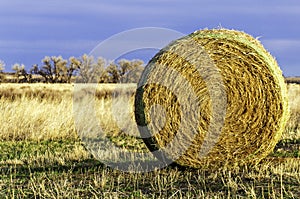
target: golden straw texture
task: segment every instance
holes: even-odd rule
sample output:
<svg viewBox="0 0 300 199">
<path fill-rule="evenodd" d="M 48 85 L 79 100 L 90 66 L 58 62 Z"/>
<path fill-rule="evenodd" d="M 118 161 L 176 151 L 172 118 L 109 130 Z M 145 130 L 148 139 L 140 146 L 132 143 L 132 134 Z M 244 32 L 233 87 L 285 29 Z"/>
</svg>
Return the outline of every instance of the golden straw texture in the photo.
<svg viewBox="0 0 300 199">
<path fill-rule="evenodd" d="M 135 101 L 135 116 L 142 136 L 146 144 L 151 151 L 160 151 L 164 152 L 155 154 L 159 159 L 170 159 L 183 166 L 197 168 L 209 167 L 214 168 L 247 164 L 256 164 L 271 152 L 280 138 L 284 129 L 289 114 L 286 87 L 282 73 L 275 60 L 264 48 L 258 40 L 243 32 L 224 29 L 215 29 L 213 30 L 200 30 L 171 43 L 154 56 L 147 65 L 141 78 Z"/>
</svg>

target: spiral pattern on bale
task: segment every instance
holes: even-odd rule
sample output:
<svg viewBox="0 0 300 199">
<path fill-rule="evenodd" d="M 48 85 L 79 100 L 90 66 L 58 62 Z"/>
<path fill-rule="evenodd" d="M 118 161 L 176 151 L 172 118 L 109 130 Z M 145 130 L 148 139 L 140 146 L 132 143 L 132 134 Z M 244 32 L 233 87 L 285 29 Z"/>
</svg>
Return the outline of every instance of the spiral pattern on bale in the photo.
<svg viewBox="0 0 300 199">
<path fill-rule="evenodd" d="M 181 166 L 197 168 L 209 167 L 214 168 L 246 164 L 256 164 L 268 155 L 274 148 L 281 136 L 288 118 L 288 107 L 286 87 L 282 73 L 276 61 L 265 49 L 258 40 L 243 32 L 224 29 L 215 29 L 213 30 L 200 30 L 174 41 L 157 53 L 146 66 L 141 78 L 135 99 L 135 116 L 142 137 L 148 148 L 162 161 L 167 159 L 172 160 Z M 218 118 L 221 113 L 214 113 L 214 109 L 218 109 L 219 100 L 221 104 L 223 99 L 226 103 L 222 118 Z M 210 144 L 210 145 L 205 153 L 200 152 Z M 207 135 L 219 131 L 216 135 Z M 154 153 L 159 151 L 163 153 Z M 220 93 L 223 89 L 224 93 Z"/>
</svg>

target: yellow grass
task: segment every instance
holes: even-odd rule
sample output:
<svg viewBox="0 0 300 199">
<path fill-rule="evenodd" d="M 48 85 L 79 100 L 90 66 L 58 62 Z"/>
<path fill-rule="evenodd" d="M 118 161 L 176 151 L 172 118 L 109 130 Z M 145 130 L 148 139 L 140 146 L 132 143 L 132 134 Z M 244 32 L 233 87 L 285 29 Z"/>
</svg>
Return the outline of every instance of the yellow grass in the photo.
<svg viewBox="0 0 300 199">
<path fill-rule="evenodd" d="M 0 129 L 0 139 L 5 140 L 20 140 L 24 139 L 35 140 L 58 139 L 77 139 L 77 134 L 74 127 L 73 110 L 73 85 L 65 84 L 0 84 L 0 112 L 0 120 L 1 124 Z M 97 101 L 97 115 L 99 120 L 103 126 L 106 126 L 106 130 L 110 130 L 116 133 L 117 125 L 112 117 L 111 109 L 111 98 L 104 98 L 104 94 L 110 96 L 110 92 L 114 89 L 119 89 L 125 85 L 104 84 L 98 86 L 99 95 Z M 289 99 L 291 114 L 287 127 L 282 139 L 300 139 L 300 85 L 292 84 L 288 85 Z M 22 96 L 14 100 L 10 97 L 21 93 L 25 90 L 30 90 L 31 93 L 36 93 L 46 89 L 48 95 L 54 96 L 54 98 L 50 100 L 48 98 L 26 97 Z M 127 102 L 123 100 L 119 101 L 120 110 L 124 110 L 124 106 Z M 131 84 L 126 86 L 126 89 L 133 91 L 135 86 Z M 9 96 L 3 97 L 3 93 L 7 93 L 9 91 Z M 129 132 L 130 134 L 137 135 L 137 132 Z M 101 91 L 105 91 L 104 93 L 102 98 L 101 96 Z M 133 104 L 129 109 L 133 110 Z M 126 124 L 122 124 L 118 126 L 126 126 Z M 136 129 L 130 129 L 130 131 L 134 131 Z"/>
<path fill-rule="evenodd" d="M 27 85 L 30 89 L 38 91 L 48 88 L 47 92 L 53 91 L 47 96 L 56 96 L 56 98 L 42 98 L 38 96 L 17 97 L 13 101 L 11 96 L 21 91 L 25 84 L 0 84 L 0 120 L 1 124 L 0 129 L 0 175 L 0 198 L 88 198 L 92 196 L 96 198 L 210 198 L 298 198 L 300 177 L 299 166 L 299 158 L 268 158 L 255 168 L 237 168 L 233 171 L 225 170 L 210 173 L 203 170 L 182 170 L 172 167 L 142 174 L 128 174 L 120 171 L 112 170 L 93 160 L 79 141 L 74 125 L 73 112 L 72 85 L 55 85 L 33 84 Z M 109 134 L 122 135 L 123 133 L 113 121 L 109 106 L 112 100 L 104 95 L 117 85 L 101 85 L 98 89 L 106 92 L 99 92 L 97 103 L 97 118 L 106 128 Z M 282 139 L 300 139 L 300 85 L 288 85 L 292 116 Z M 129 141 L 120 139 L 117 144 L 128 145 Z M 15 91 L 3 97 L 3 93 L 11 89 Z M 134 85 L 126 85 L 127 89 L 133 91 Z M 120 108 L 126 104 L 124 101 L 120 100 Z M 133 147 L 141 144 L 130 141 Z M 11 157 L 4 157 L 6 153 L 11 153 Z M 137 133 L 134 129 L 130 129 L 132 134 Z"/>
<path fill-rule="evenodd" d="M 58 139 L 79 139 L 74 125 L 73 102 L 73 97 L 74 85 L 64 84 L 0 84 L 0 112 L 1 116 L 0 121 L 2 125 L 0 127 L 0 140 L 37 140 L 35 141 Z M 97 106 L 96 111 L 99 122 L 104 129 L 114 134 L 118 129 L 111 112 L 111 94 L 112 90 L 120 90 L 121 87 L 133 91 L 134 85 L 129 84 L 125 86 L 123 85 L 103 84 L 105 85 L 98 85 L 96 94 L 97 96 L 96 104 Z M 124 110 L 127 102 L 123 99 L 120 99 L 117 105 L 120 106 L 120 110 Z M 126 126 L 126 124 L 118 124 L 121 126 Z"/>
<path fill-rule="evenodd" d="M 290 84 L 289 86 L 288 84 L 288 89 L 290 112 L 291 112 L 289 121 L 287 125 L 286 130 L 284 133 L 283 138 L 290 139 L 300 139 L 300 85 L 298 84 Z"/>
</svg>

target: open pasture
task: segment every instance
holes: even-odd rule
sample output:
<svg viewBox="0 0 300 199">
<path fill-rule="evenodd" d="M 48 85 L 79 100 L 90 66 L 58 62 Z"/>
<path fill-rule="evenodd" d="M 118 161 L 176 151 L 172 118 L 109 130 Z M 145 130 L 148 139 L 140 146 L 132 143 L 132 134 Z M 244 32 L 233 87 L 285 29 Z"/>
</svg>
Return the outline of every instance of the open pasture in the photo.
<svg viewBox="0 0 300 199">
<path fill-rule="evenodd" d="M 300 86 L 295 84 L 288 85 L 289 100 L 291 115 L 283 136 L 272 153 L 258 165 L 254 167 L 240 167 L 215 171 L 186 169 L 172 165 L 166 168 L 146 173 L 128 173 L 115 170 L 96 160 L 89 154 L 79 139 L 74 125 L 73 112 L 73 92 L 74 86 L 70 84 L 0 84 L 0 112 L 1 117 L 0 136 L 0 198 L 84 198 L 88 197 L 97 198 L 300 198 Z M 96 92 L 97 118 L 106 131 L 108 137 L 118 146 L 130 150 L 148 151 L 142 140 L 131 135 L 138 135 L 135 128 L 129 129 L 130 137 L 115 124 L 109 108 L 111 104 L 111 91 L 120 89 L 119 93 L 125 94 L 124 99 L 130 99 L 134 93 L 135 85 L 121 85 L 107 84 L 100 85 Z M 121 99 L 119 106 L 124 106 Z"/>
</svg>

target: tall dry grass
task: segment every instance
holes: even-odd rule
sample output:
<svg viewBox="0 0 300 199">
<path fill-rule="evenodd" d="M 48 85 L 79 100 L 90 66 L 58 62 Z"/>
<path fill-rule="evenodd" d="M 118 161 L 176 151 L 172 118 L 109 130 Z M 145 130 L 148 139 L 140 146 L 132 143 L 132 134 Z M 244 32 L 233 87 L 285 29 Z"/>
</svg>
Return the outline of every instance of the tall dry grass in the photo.
<svg viewBox="0 0 300 199">
<path fill-rule="evenodd" d="M 79 139 L 75 127 L 74 120 L 73 103 L 74 85 L 66 84 L 0 84 L 0 121 L 2 125 L 0 127 L 0 140 L 28 140 L 35 141 L 59 139 Z M 125 86 L 110 84 L 98 85 L 95 95 L 96 109 L 97 119 L 102 128 L 112 134 L 116 134 L 128 125 L 127 123 L 121 123 L 115 121 L 122 121 L 121 118 L 115 118 L 125 114 L 121 112 L 127 111 L 128 103 L 128 99 L 131 99 L 134 91 L 134 85 L 130 84 Z M 120 107 L 118 113 L 113 115 L 111 107 L 113 91 L 116 97 L 118 94 L 118 99 L 114 105 Z M 133 111 L 133 107 L 129 107 L 131 112 Z M 119 94 L 124 92 L 124 96 Z M 130 103 L 133 104 L 133 99 Z M 131 131 L 136 130 L 131 128 Z"/>
<path fill-rule="evenodd" d="M 146 173 L 127 173 L 110 169 L 95 161 L 90 160 L 90 155 L 80 143 L 74 125 L 73 112 L 72 85 L 48 85 L 38 84 L 26 85 L 29 94 L 24 95 L 24 84 L 0 84 L 0 147 L 1 151 L 0 158 L 0 198 L 86 198 L 92 196 L 96 198 L 299 198 L 300 194 L 299 189 L 300 175 L 299 168 L 299 158 L 276 158 L 270 157 L 254 168 L 236 168 L 236 170 L 221 170 L 217 172 L 209 172 L 205 170 L 183 170 L 171 167 Z M 97 119 L 111 135 L 117 136 L 125 133 L 119 126 L 126 126 L 126 123 L 116 123 L 110 108 L 112 101 L 109 93 L 114 90 L 115 85 L 100 85 L 96 94 Z M 282 139 L 299 139 L 300 99 L 300 86 L 294 85 L 289 85 L 289 91 L 291 110 L 292 115 Z M 120 117 L 127 113 L 126 107 L 131 98 L 128 94 L 135 90 L 133 85 L 127 85 L 128 93 L 120 97 L 116 106 L 120 107 L 119 112 Z M 121 135 L 118 144 L 128 144 L 127 140 Z M 127 129 L 133 134 L 138 132 L 133 129 Z M 62 143 L 54 139 L 65 139 Z M 42 96 L 35 93 L 46 92 Z M 138 144 L 131 141 L 132 146 Z M 66 140 L 75 139 L 75 142 Z"/>
<path fill-rule="evenodd" d="M 288 139 L 300 139 L 300 85 L 298 84 L 289 84 L 288 87 L 289 104 L 290 110 L 290 117 L 286 127 L 286 130 L 283 135 L 283 138 Z"/>
<path fill-rule="evenodd" d="M 74 85 L 68 84 L 1 84 L 0 87 L 0 140 L 32 140 L 73 139 L 79 139 L 74 124 L 73 105 L 73 97 Z M 135 88 L 135 84 L 124 85 L 105 84 L 98 85 L 96 93 L 96 107 L 97 119 L 103 129 L 112 135 L 116 136 L 120 133 L 126 132 L 127 134 L 137 136 L 139 131 L 131 124 L 134 122 L 133 113 L 131 116 L 131 121 L 124 120 L 123 116 L 128 116 L 128 112 L 133 112 L 133 95 Z M 300 86 L 295 84 L 288 85 L 289 97 L 289 102 L 291 115 L 282 139 L 300 139 Z M 112 102 L 112 91 L 116 91 L 116 100 Z M 112 103 L 114 103 L 114 109 L 111 108 Z"/>
</svg>

